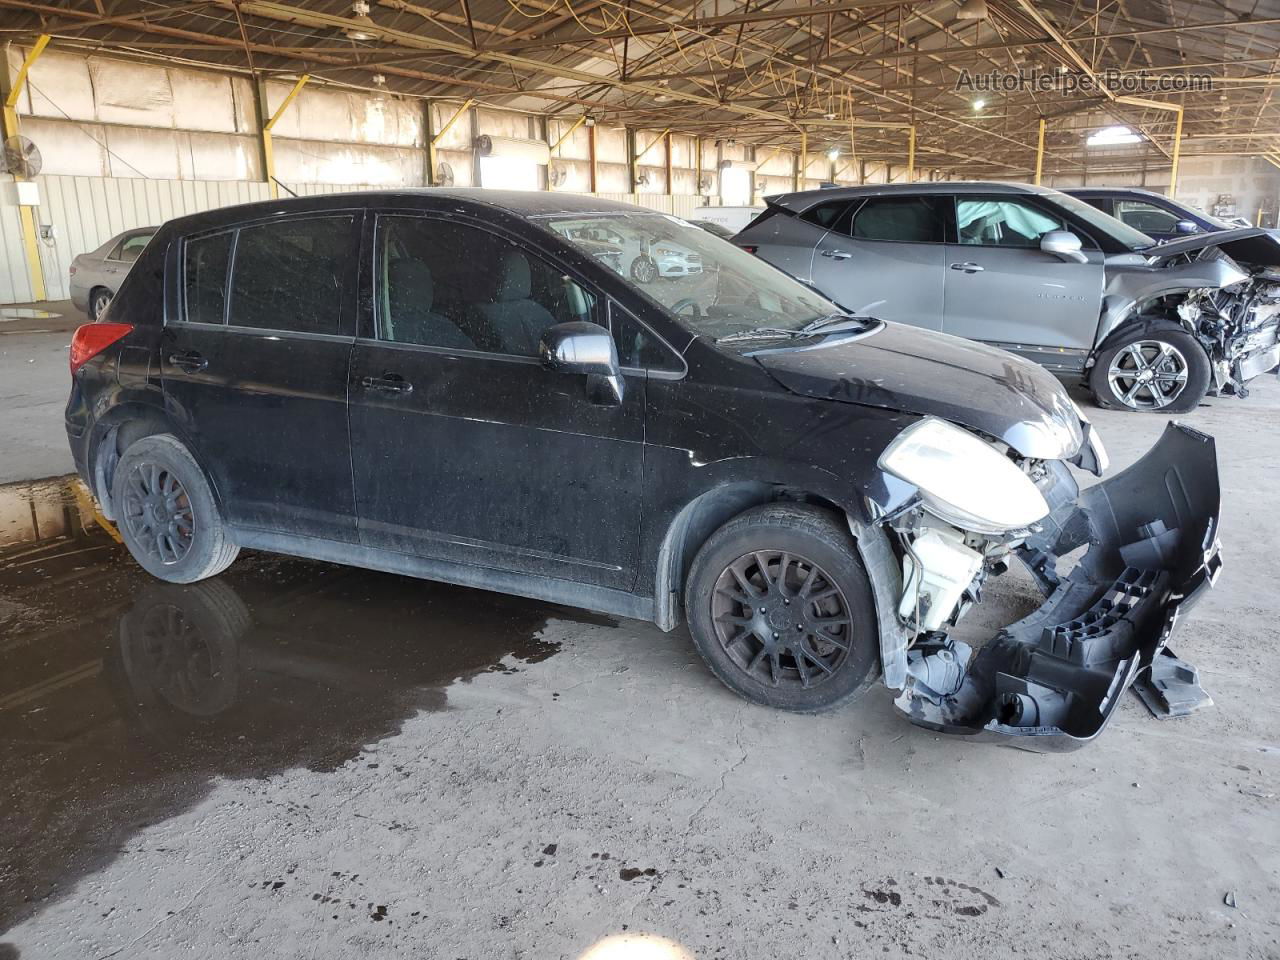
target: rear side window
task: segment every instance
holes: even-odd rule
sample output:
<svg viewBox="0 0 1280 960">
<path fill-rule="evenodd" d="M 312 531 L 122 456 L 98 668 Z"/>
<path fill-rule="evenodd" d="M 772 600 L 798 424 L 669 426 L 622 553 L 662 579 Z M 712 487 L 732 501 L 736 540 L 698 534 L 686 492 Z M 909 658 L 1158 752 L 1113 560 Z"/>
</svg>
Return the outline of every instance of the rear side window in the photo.
<svg viewBox="0 0 1280 960">
<path fill-rule="evenodd" d="M 152 234 L 139 234 L 125 238 L 113 251 L 110 258 L 128 263 L 136 261 L 151 239 Z"/>
<path fill-rule="evenodd" d="M 800 219 L 807 221 L 825 229 L 830 229 L 835 222 L 850 205 L 851 201 L 845 200 L 830 201 L 818 204 L 800 214 Z"/>
<path fill-rule="evenodd" d="M 883 197 L 870 199 L 858 209 L 853 217 L 851 226 L 846 226 L 844 231 L 856 239 L 924 243 L 943 243 L 945 239 L 945 219 L 942 200 L 935 197 L 911 196 L 907 197 Z"/>
<path fill-rule="evenodd" d="M 229 259 L 233 233 L 221 233 L 186 241 L 184 249 L 184 272 L 185 318 L 188 322 L 215 324 L 222 324 L 224 320 Z"/>
<path fill-rule="evenodd" d="M 350 257 L 353 220 L 349 215 L 283 221 L 240 228 L 235 246 L 229 321 L 232 325 L 306 333 L 335 334 L 339 331 L 344 282 Z"/>
</svg>

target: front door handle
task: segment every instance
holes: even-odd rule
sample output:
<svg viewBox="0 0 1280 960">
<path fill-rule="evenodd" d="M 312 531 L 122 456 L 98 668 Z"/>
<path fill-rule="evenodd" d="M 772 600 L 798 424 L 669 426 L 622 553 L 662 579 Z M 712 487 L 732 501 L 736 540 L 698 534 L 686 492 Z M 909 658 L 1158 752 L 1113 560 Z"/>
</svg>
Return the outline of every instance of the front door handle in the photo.
<svg viewBox="0 0 1280 960">
<path fill-rule="evenodd" d="M 186 351 L 188 352 L 170 354 L 168 358 L 169 363 L 188 373 L 195 373 L 205 370 L 208 366 L 208 360 L 196 351 Z"/>
<path fill-rule="evenodd" d="M 829 249 L 821 251 L 821 255 L 830 259 L 837 260 L 846 260 L 852 257 L 852 254 L 847 251 Z"/>
<path fill-rule="evenodd" d="M 398 374 L 388 373 L 379 378 L 366 376 L 361 379 L 361 385 L 367 389 L 400 394 L 408 394 L 412 392 L 414 386 Z"/>
<path fill-rule="evenodd" d="M 973 262 L 950 263 L 950 269 L 970 273 L 984 272 L 984 267 Z"/>
</svg>

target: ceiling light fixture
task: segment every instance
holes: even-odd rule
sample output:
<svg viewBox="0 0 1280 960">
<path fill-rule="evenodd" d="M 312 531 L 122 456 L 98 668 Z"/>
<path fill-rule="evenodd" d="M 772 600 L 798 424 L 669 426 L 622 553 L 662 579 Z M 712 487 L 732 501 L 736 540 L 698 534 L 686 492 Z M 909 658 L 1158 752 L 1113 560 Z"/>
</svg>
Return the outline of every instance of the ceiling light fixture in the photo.
<svg viewBox="0 0 1280 960">
<path fill-rule="evenodd" d="M 963 0 L 956 15 L 957 20 L 983 20 L 989 18 L 989 13 L 986 0 Z"/>
<path fill-rule="evenodd" d="M 839 151 L 837 148 L 833 148 L 828 151 L 828 156 L 830 160 L 834 162 L 838 159 L 839 155 Z"/>
<path fill-rule="evenodd" d="M 370 8 L 368 3 L 363 0 L 358 0 L 352 4 L 352 15 L 350 19 L 350 25 L 344 29 L 345 36 L 351 40 L 364 41 L 376 40 L 380 35 L 377 26 L 370 16 Z"/>
<path fill-rule="evenodd" d="M 978 99 L 972 102 L 972 107 L 975 112 L 979 112 L 985 108 L 987 102 L 983 99 Z"/>
</svg>

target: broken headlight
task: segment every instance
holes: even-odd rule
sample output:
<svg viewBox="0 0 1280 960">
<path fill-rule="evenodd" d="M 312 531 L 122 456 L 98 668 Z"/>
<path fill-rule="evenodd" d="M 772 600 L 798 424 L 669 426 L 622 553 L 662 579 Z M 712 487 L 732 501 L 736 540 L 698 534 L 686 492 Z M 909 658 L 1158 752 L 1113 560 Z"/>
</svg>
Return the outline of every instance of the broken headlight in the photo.
<svg viewBox="0 0 1280 960">
<path fill-rule="evenodd" d="M 878 461 L 881 468 L 918 488 L 925 507 L 937 517 L 964 530 L 993 536 L 1027 528 L 1048 514 L 1049 506 L 1031 479 L 990 444 L 954 425 L 930 416 L 907 428 L 888 446 Z"/>
</svg>

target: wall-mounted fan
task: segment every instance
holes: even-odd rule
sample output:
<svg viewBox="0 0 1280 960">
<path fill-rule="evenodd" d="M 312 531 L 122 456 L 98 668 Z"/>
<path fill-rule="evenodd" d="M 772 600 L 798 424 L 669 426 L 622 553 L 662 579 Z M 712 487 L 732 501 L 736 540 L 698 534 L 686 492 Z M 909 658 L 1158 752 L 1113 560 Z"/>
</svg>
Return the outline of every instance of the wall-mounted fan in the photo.
<svg viewBox="0 0 1280 960">
<path fill-rule="evenodd" d="M 564 165 L 552 163 L 548 168 L 548 183 L 550 187 L 555 188 L 561 187 L 568 181 L 569 171 Z"/>
<path fill-rule="evenodd" d="M 767 187 L 768 181 L 765 177 L 756 176 L 756 186 L 757 192 L 763 194 Z"/>
<path fill-rule="evenodd" d="M 35 144 L 28 138 L 20 135 L 7 138 L 3 144 L 3 157 L 4 171 L 21 178 L 32 179 L 38 175 L 42 167 L 41 153 Z"/>
<path fill-rule="evenodd" d="M 641 172 L 636 176 L 635 181 L 637 185 L 648 185 L 650 182 L 650 178 L 647 172 Z"/>
<path fill-rule="evenodd" d="M 713 184 L 711 177 L 702 177 L 698 182 L 698 192 L 701 194 L 705 194 L 711 191 Z"/>
<path fill-rule="evenodd" d="M 454 185 L 455 180 L 454 176 L 454 172 L 451 166 L 448 162 L 442 161 L 438 163 L 435 174 L 436 185 L 447 187 Z"/>
</svg>

